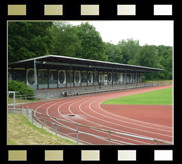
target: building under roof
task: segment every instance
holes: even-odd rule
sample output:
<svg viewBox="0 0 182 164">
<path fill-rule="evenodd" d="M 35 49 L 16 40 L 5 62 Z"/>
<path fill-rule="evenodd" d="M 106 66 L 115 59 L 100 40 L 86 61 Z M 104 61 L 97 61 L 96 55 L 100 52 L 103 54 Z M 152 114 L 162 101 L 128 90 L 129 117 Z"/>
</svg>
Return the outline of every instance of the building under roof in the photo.
<svg viewBox="0 0 182 164">
<path fill-rule="evenodd" d="M 142 75 L 146 75 L 147 72 L 156 72 L 164 70 L 162 69 L 141 66 L 124 64 L 109 62 L 79 58 L 63 56 L 55 55 L 47 55 L 44 56 L 23 60 L 15 62 L 8 64 L 8 79 L 13 80 L 17 79 L 20 81 L 24 81 L 29 86 L 34 88 L 35 92 L 40 89 L 59 88 L 65 88 L 70 87 L 70 94 L 73 87 L 93 86 L 102 85 L 113 85 L 119 85 L 126 84 L 141 83 L 142 81 Z"/>
</svg>

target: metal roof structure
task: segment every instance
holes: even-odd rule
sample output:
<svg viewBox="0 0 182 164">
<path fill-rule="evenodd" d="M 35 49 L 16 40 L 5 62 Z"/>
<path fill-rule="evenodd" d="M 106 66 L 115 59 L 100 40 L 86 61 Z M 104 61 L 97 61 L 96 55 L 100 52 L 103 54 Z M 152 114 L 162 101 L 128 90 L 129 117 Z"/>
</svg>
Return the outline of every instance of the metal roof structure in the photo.
<svg viewBox="0 0 182 164">
<path fill-rule="evenodd" d="M 36 64 L 38 69 L 69 69 L 70 65 L 72 69 L 83 69 L 90 70 L 93 68 L 95 68 L 101 70 L 112 70 L 110 69 L 119 70 L 126 70 L 130 72 L 130 71 L 147 72 L 145 71 L 149 72 L 162 71 L 163 69 L 149 67 L 133 65 L 108 62 L 96 60 L 86 59 L 73 57 L 54 55 L 44 55 L 46 56 L 42 56 L 28 59 L 15 62 L 8 64 L 8 67 L 17 68 L 34 68 L 34 61 Z"/>
</svg>

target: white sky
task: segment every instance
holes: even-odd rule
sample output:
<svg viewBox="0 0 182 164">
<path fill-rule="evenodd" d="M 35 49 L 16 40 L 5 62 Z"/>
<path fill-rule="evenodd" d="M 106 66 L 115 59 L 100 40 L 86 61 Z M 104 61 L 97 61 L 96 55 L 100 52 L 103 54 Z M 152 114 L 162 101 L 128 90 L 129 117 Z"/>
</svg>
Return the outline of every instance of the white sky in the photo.
<svg viewBox="0 0 182 164">
<path fill-rule="evenodd" d="M 80 22 L 88 22 L 93 25 L 100 34 L 104 42 L 108 42 L 113 41 L 110 43 L 116 44 L 123 39 L 126 40 L 130 38 L 132 38 L 135 40 L 139 40 L 140 45 L 143 46 L 144 44 L 153 45 L 157 45 L 173 46 L 173 21 L 162 21 L 164 20 L 158 21 L 150 21 L 152 20 L 144 21 L 120 21 L 122 20 L 117 21 L 113 20 L 114 21 L 66 21 L 73 25 L 77 25 L 82 23 Z"/>
</svg>

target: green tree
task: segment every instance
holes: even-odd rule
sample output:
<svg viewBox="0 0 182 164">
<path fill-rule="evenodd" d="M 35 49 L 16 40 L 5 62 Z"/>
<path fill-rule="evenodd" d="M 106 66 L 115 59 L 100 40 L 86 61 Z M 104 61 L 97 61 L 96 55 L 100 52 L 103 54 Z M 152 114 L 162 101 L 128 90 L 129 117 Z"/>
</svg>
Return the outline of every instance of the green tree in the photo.
<svg viewBox="0 0 182 164">
<path fill-rule="evenodd" d="M 72 56 L 72 57 L 76 56 L 76 52 L 81 49 L 81 43 L 78 36 L 77 35 L 77 28 L 73 27 L 73 26 L 66 22 L 54 22 L 53 26 L 50 29 L 50 31 L 52 35 L 54 45 L 54 49 L 51 53 L 56 55 L 67 56 Z"/>
<path fill-rule="evenodd" d="M 118 44 L 119 46 L 122 50 L 123 59 L 122 62 L 123 64 L 127 64 L 129 60 L 128 48 L 127 47 L 127 43 L 124 39 L 120 41 L 119 42 Z"/>
<path fill-rule="evenodd" d="M 119 45 L 122 50 L 123 58 L 123 63 L 126 64 L 135 64 L 135 58 L 138 53 L 140 47 L 139 42 L 139 40 L 134 40 L 131 38 L 129 39 L 125 40 L 127 41 L 123 40 L 119 41 L 118 45 Z"/>
<path fill-rule="evenodd" d="M 87 22 L 85 23 L 81 23 L 81 25 L 76 26 L 77 30 L 77 34 L 81 43 L 81 49 L 78 50 L 76 54 L 77 57 L 79 57 L 87 59 L 102 60 L 106 60 L 104 53 L 104 42 L 103 42 L 101 37 L 98 31 L 96 31 L 95 27 Z"/>
<path fill-rule="evenodd" d="M 106 60 L 110 62 L 115 62 L 114 57 L 115 49 L 115 45 L 111 43 L 108 42 L 104 44 L 105 46 L 105 52 Z"/>
<path fill-rule="evenodd" d="M 105 52 L 106 60 L 110 62 L 121 63 L 123 63 L 123 56 L 121 47 L 117 45 L 115 45 L 109 42 L 105 43 Z"/>
<path fill-rule="evenodd" d="M 172 79 L 172 46 L 171 48 L 167 49 L 169 48 L 163 50 L 159 55 L 159 64 L 164 68 L 164 72 L 162 73 L 164 73 L 163 78 L 168 79 Z"/>
<path fill-rule="evenodd" d="M 30 58 L 35 57 L 41 56 L 49 54 L 49 50 L 53 49 L 52 44 L 52 38 L 49 30 L 47 29 L 52 26 L 52 22 L 8 22 L 8 61 L 9 63 Z"/>
<path fill-rule="evenodd" d="M 118 63 L 122 63 L 123 61 L 123 57 L 122 50 L 120 46 L 116 45 L 115 47 L 114 58 L 114 62 Z"/>
<path fill-rule="evenodd" d="M 143 45 L 145 46 L 141 46 L 141 48 L 140 48 L 138 53 L 136 57 L 136 62 L 138 65 L 150 67 L 155 67 L 157 63 L 156 62 L 156 55 L 157 51 L 155 47 L 156 46 L 150 45 Z"/>
<path fill-rule="evenodd" d="M 171 48 L 171 46 L 160 45 L 158 46 L 157 47 L 157 48 L 159 52 L 159 54 L 165 50 L 167 50 Z"/>
</svg>

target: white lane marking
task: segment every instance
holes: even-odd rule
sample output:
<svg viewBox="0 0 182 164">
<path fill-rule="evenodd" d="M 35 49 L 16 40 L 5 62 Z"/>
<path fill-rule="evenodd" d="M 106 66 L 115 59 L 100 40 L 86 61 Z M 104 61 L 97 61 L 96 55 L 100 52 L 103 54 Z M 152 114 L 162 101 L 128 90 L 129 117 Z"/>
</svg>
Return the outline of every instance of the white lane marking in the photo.
<svg viewBox="0 0 182 164">
<path fill-rule="evenodd" d="M 89 96 L 89 98 L 90 98 L 90 97 Z"/>
<path fill-rule="evenodd" d="M 46 105 L 44 104 L 40 106 Z M 69 102 L 70 101 L 66 102 L 69 103 Z M 51 107 L 53 105 L 52 103 Z M 59 101 L 58 103 L 60 103 Z M 48 104 L 47 102 L 46 104 Z M 55 104 L 56 104 L 56 103 L 55 102 Z M 63 105 L 63 104 L 62 103 L 62 105 Z M 37 110 L 37 109 L 36 108 L 36 110 Z M 48 113 L 48 115 L 49 115 L 49 114 Z M 69 120 L 70 120 L 70 119 L 69 118 Z"/>
<path fill-rule="evenodd" d="M 113 115 L 115 115 L 119 117 L 129 119 L 127 120 L 132 120 L 137 122 L 141 122 L 152 125 L 163 127 L 172 129 L 172 127 L 161 125 L 152 123 L 144 122 L 146 121 L 141 121 L 134 119 L 129 118 L 115 114 L 107 111 L 100 107 L 100 104 L 104 101 L 100 102 L 99 107 L 104 111 Z"/>
<path fill-rule="evenodd" d="M 58 113 L 63 117 L 68 120 L 72 122 L 76 123 L 78 123 L 70 119 L 65 117 L 65 116 L 61 114 L 59 108 L 60 110 L 60 108 L 63 104 L 59 106 L 58 109 Z M 108 134 L 105 132 L 94 129 L 91 130 L 95 131 L 99 131 L 101 133 L 105 133 Z M 73 104 L 79 102 L 79 101 L 75 101 L 77 102 L 72 103 L 68 108 Z M 117 142 L 111 141 L 114 143 L 119 144 Z M 106 141 L 108 140 L 102 139 L 100 139 Z M 95 124 L 100 125 L 100 124 L 95 123 Z M 84 101 L 85 100 L 80 100 L 80 101 Z M 83 119 L 87 121 L 89 120 Z M 73 114 L 70 110 L 69 111 Z M 91 101 L 93 100 L 88 100 Z M 82 119 L 81 116 L 80 118 Z M 86 100 L 86 102 L 87 102 L 87 101 Z M 78 115 L 78 117 L 79 117 L 79 116 Z M 97 139 L 98 139 L 98 138 L 97 137 Z"/>
<path fill-rule="evenodd" d="M 134 140 L 134 139 L 129 139 L 129 138 L 123 137 L 121 135 L 115 135 L 115 134 L 111 136 L 116 136 L 120 138 L 124 138 L 129 140 L 136 141 L 136 142 L 145 143 L 145 144 L 150 144 L 145 142 L 141 142 L 142 141 Z M 108 128 L 108 126 L 105 126 L 105 125 L 100 124 L 88 120 L 81 117 L 80 118 L 87 121 L 87 122 L 90 122 L 99 125 L 99 126 L 102 126 Z M 82 104 L 85 103 L 85 102 L 82 103 L 79 105 L 79 108 L 81 112 L 85 113 L 86 114 L 86 113 L 82 111 L 80 107 Z M 69 108 L 70 108 L 71 105 L 74 103 L 70 104 Z M 76 114 L 70 111 L 72 114 Z M 118 130 L 123 132 L 122 130 Z M 89 101 L 92 101 L 92 100 L 89 100 Z M 112 128 L 112 129 L 115 129 L 115 128 Z M 88 102 L 87 100 L 86 102 Z M 116 129 L 117 131 L 118 129 Z M 106 134 L 108 134 L 107 132 Z M 69 109 L 70 110 L 70 109 Z M 88 114 L 87 115 L 88 115 Z M 78 117 L 79 117 L 79 116 Z M 110 127 L 109 128 L 110 128 Z M 125 132 L 125 131 L 124 131 Z M 104 132 L 105 133 L 105 132 Z M 134 134 L 134 133 L 133 133 Z"/>
<path fill-rule="evenodd" d="M 105 117 L 119 121 L 124 122 L 129 124 L 133 124 L 134 125 L 143 127 L 148 128 L 154 129 L 157 130 L 164 131 L 172 133 L 172 131 L 161 129 L 156 128 L 142 125 L 140 124 L 133 123 L 126 121 L 120 120 L 116 118 L 110 117 L 103 114 L 97 112 L 91 108 L 91 104 L 96 103 L 94 102 L 93 102 L 89 104 L 89 108 L 94 112 Z M 96 100 L 99 101 L 101 100 Z"/>
<path fill-rule="evenodd" d="M 69 101 L 67 101 L 67 102 L 62 104 L 58 107 L 58 111 L 61 115 L 63 117 L 72 122 L 78 123 L 74 121 L 72 121 L 72 120 L 67 118 L 59 112 L 59 108 L 63 105 L 67 103 L 69 103 Z M 46 110 L 47 115 L 49 116 L 49 115 L 48 111 L 50 107 L 56 104 L 58 103 L 56 103 L 51 105 L 46 109 Z M 66 125 L 62 123 L 62 125 L 66 126 L 64 127 L 69 127 L 71 129 L 76 130 L 72 128 L 71 127 Z M 112 144 L 113 143 L 119 144 L 117 142 L 113 142 L 112 140 Z M 80 101 L 76 101 L 76 102 L 83 101 L 85 100 L 78 100 Z M 100 139 L 106 141 L 107 141 L 107 140 L 99 138 Z M 58 120 L 57 123 L 60 123 L 61 124 Z M 82 140 L 78 139 L 81 141 L 84 141 Z M 50 118 L 53 120 L 55 119 Z M 101 132 L 98 130 L 97 130 L 97 131 Z M 91 101 L 90 99 L 89 101 Z M 81 130 L 81 132 L 82 132 L 82 131 Z M 69 136 L 69 135 L 68 134 L 68 136 Z M 98 139 L 98 138 L 97 137 L 97 139 Z M 121 144 L 120 143 L 120 145 L 121 145 Z"/>
<path fill-rule="evenodd" d="M 80 110 L 87 115 L 89 115 L 91 117 L 101 120 L 105 122 L 107 122 L 111 124 L 115 124 L 116 125 L 125 127 L 138 130 L 138 131 L 142 131 L 154 134 L 156 134 L 164 136 L 171 137 L 171 136 L 166 135 L 158 133 L 151 132 L 139 129 L 133 128 L 127 126 L 121 125 L 107 121 L 99 118 L 97 118 L 88 114 L 81 110 L 81 107 Z M 118 131 L 122 131 L 120 130 L 115 128 L 111 128 L 116 130 Z M 136 136 L 136 133 L 129 133 L 131 134 L 135 134 Z M 129 132 L 123 131 L 121 132 L 125 132 L 127 133 Z M 105 127 L 109 127 L 110 128 L 109 126 L 105 126 Z M 84 103 L 80 104 L 81 105 Z M 148 136 L 143 136 L 146 137 Z M 137 135 L 138 135 L 138 134 L 137 133 Z"/>
<path fill-rule="evenodd" d="M 121 97 L 120 93 L 123 93 L 123 91 L 119 91 L 121 92 L 117 92 L 117 94 L 115 93 L 103 93 L 99 95 L 102 96 L 102 97 L 107 95 L 111 96 L 108 98 L 107 96 L 107 100 L 108 99 L 118 98 L 118 96 Z M 114 114 L 110 112 L 106 111 L 106 112 L 110 113 L 114 115 L 116 115 L 123 118 L 131 120 L 134 120 L 138 122 L 142 122 L 148 124 L 152 124 L 158 126 L 164 127 L 172 129 L 172 127 L 162 125 L 151 123 L 146 122 L 133 119 L 122 116 L 115 114 Z M 137 91 L 136 90 L 132 90 L 131 89 L 132 93 L 134 92 L 134 93 L 135 94 L 131 94 L 127 95 L 126 96 L 133 95 L 137 94 L 142 93 L 153 91 L 163 89 L 167 87 L 158 88 L 156 87 L 154 88 L 146 88 L 147 90 L 137 93 L 136 93 L 133 91 Z M 100 105 L 102 102 L 99 104 L 99 106 L 100 108 L 105 111 L 104 109 L 101 108 Z M 139 88 L 138 90 L 145 89 L 143 88 Z M 130 90 L 125 90 L 125 91 L 129 91 Z M 122 97 L 126 97 L 124 96 L 122 96 Z M 113 95 L 114 94 L 116 95 Z M 173 130 L 172 131 L 173 133 Z"/>
<path fill-rule="evenodd" d="M 38 109 L 43 106 L 53 102 L 58 102 L 53 104 L 61 103 L 56 101 L 51 101 L 51 102 L 48 102 L 43 104 L 37 107 L 35 110 L 35 111 L 37 111 L 37 109 Z M 60 133 L 75 139 L 74 137 L 65 134 L 63 133 Z M 63 125 L 70 128 L 69 126 L 67 126 L 61 123 L 59 121 L 58 124 Z M 45 126 L 50 128 L 53 129 L 53 128 L 45 124 L 45 123 L 43 123 Z M 86 142 L 86 141 L 80 140 L 81 142 L 84 142 L 84 143 L 89 143 L 89 142 Z M 42 122 L 37 118 L 39 122 Z M 36 116 L 34 111 L 34 114 Z M 69 102 L 69 100 L 67 102 Z M 51 118 L 53 120 L 52 118 Z M 62 101 L 61 101 L 62 102 Z M 52 106 L 52 105 L 51 105 Z M 55 130 L 55 129 L 54 129 Z M 91 144 L 91 143 L 90 143 Z"/>
<path fill-rule="evenodd" d="M 57 123 L 65 126 L 66 127 L 71 128 L 69 129 L 76 130 L 70 127 L 72 126 L 68 126 L 63 123 L 60 123 L 59 119 L 58 121 L 57 119 Z M 49 117 L 50 116 L 48 112 L 49 108 L 54 105 L 58 103 L 56 103 L 51 105 L 46 109 L 46 112 Z M 71 101 L 67 101 L 66 103 L 61 104 L 61 106 L 65 104 L 70 102 Z M 83 140 L 79 139 L 79 141 L 83 142 Z M 71 135 L 68 135 L 66 132 L 67 136 L 69 136 Z M 51 118 L 51 119 L 55 121 L 55 120 Z M 65 118 L 64 115 L 63 117 Z M 88 141 L 87 143 L 89 143 Z M 82 101 L 82 100 L 81 99 L 81 101 Z M 67 118 L 66 117 L 66 119 L 67 119 Z"/>
</svg>

